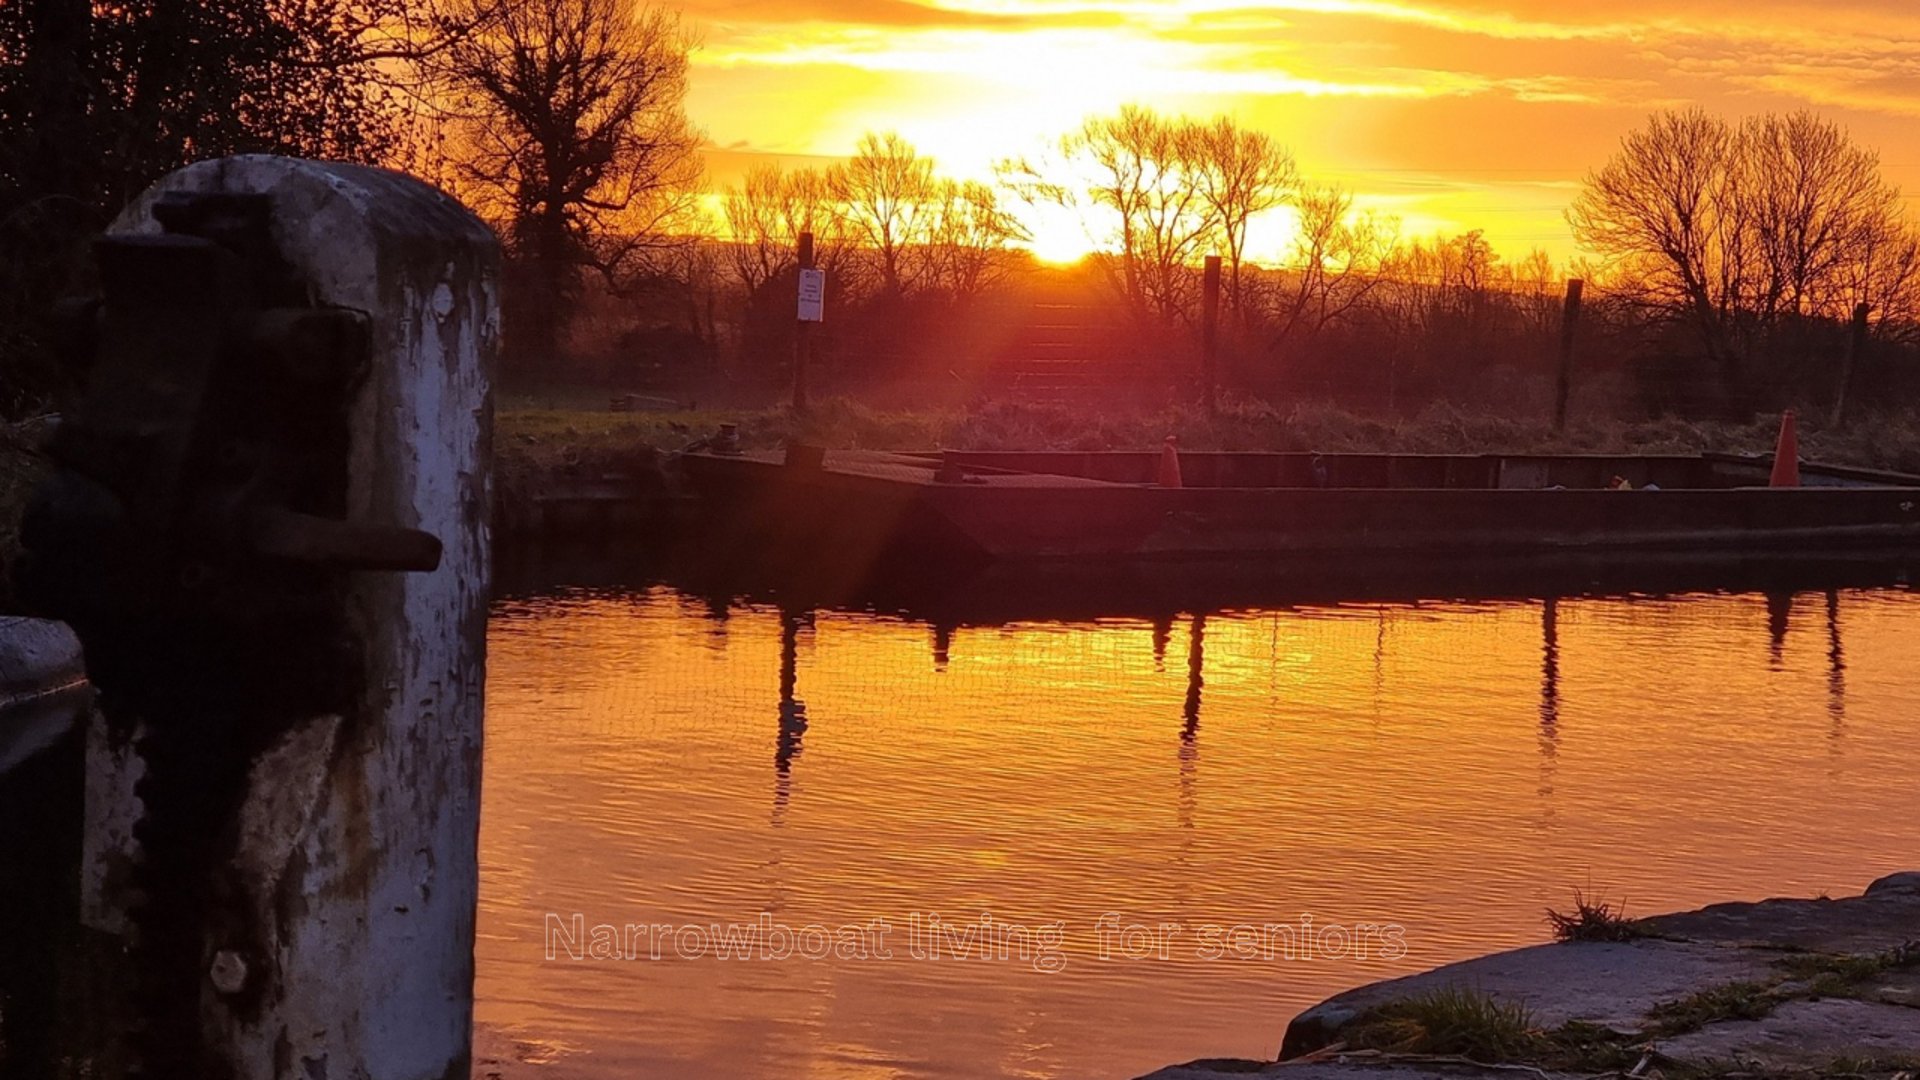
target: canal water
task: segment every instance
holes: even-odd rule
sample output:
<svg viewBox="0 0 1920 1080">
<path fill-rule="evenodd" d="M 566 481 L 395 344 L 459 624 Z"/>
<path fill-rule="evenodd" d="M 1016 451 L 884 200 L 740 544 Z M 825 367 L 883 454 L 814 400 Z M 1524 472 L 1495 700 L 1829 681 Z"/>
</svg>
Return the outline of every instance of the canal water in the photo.
<svg viewBox="0 0 1920 1080">
<path fill-rule="evenodd" d="M 1338 989 L 1548 937 L 1543 912 L 1585 891 L 1647 914 L 1732 898 L 1855 893 L 1877 875 L 1914 866 L 1920 847 L 1920 681 L 1912 675 L 1920 598 L 1905 588 L 1263 607 L 1137 616 L 917 616 L 643 585 L 529 590 L 498 601 L 491 625 L 478 959 L 478 1021 L 563 1077 L 1127 1077 L 1197 1056 L 1272 1056 L 1290 1015 Z"/>
</svg>

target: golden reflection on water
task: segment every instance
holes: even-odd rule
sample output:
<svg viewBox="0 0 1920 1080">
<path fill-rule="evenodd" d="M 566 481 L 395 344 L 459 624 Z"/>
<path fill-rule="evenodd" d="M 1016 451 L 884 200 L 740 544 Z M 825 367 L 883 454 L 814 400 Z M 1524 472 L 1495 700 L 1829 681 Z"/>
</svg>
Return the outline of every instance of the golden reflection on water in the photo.
<svg viewBox="0 0 1920 1080">
<path fill-rule="evenodd" d="M 1583 887 L 1645 913 L 1770 894 L 1852 893 L 1920 851 L 1920 697 L 1905 644 L 1920 626 L 1920 599 L 1901 591 L 1339 607 L 1213 613 L 1167 620 L 945 627 L 869 614 L 713 605 L 661 588 L 624 595 L 578 594 L 501 603 L 491 624 L 477 993 L 480 1022 L 563 1051 L 555 1075 L 602 1077 L 1127 1077 L 1194 1056 L 1270 1056 L 1294 1011 L 1344 987 L 1546 937 L 1541 911 Z M 593 924 L 891 924 L 892 960 L 659 958 L 547 961 L 548 914 Z M 1203 935 L 1240 924 L 1296 926 L 1402 926 L 1405 953 L 1202 959 Z M 1060 923 L 1059 971 L 1023 960 L 909 956 L 910 920 L 975 925 L 983 916 L 1031 928 Z M 1160 950 L 1129 960 L 1099 931 L 1106 915 L 1156 930 Z"/>
</svg>

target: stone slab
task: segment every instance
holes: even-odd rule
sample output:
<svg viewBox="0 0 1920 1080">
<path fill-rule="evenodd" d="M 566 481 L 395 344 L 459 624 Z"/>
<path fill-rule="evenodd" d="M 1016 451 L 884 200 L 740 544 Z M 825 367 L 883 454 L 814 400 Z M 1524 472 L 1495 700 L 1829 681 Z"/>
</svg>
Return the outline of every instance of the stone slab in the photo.
<svg viewBox="0 0 1920 1080">
<path fill-rule="evenodd" d="M 1426 1080 L 1430 1077 L 1475 1075 L 1476 1070 L 1357 1059 L 1358 1055 L 1300 1060 L 1341 1040 L 1343 1027 L 1389 1001 L 1449 988 L 1465 988 L 1528 1007 L 1542 1029 L 1577 1020 L 1636 1036 L 1652 1027 L 1647 1015 L 1658 1005 L 1745 980 L 1778 986 L 1778 993 L 1798 995 L 1759 1021 L 1719 1021 L 1700 1030 L 1660 1041 L 1660 1050 L 1685 1063 L 1746 1063 L 1773 1070 L 1816 1070 L 1840 1059 L 1920 1059 L 1920 972 L 1909 968 L 1884 972 L 1849 988 L 1848 997 L 1808 999 L 1810 980 L 1790 980 L 1780 962 L 1795 953 L 1881 955 L 1920 940 L 1920 872 L 1902 872 L 1876 880 L 1863 895 L 1841 899 L 1782 899 L 1726 904 L 1643 920 L 1641 926 L 1657 936 L 1623 943 L 1566 943 L 1519 948 L 1347 991 L 1299 1014 L 1282 1039 L 1281 1063 L 1204 1061 L 1163 1069 L 1146 1080 L 1219 1080 L 1229 1076 L 1279 1075 L 1298 1080 Z"/>
<path fill-rule="evenodd" d="M 1891 891 L 1920 892 L 1920 871 L 1903 871 L 1887 875 L 1871 883 L 1864 892 L 1869 895 Z"/>
<path fill-rule="evenodd" d="M 1657 934 L 1699 943 L 1840 954 L 1874 954 L 1897 948 L 1920 937 L 1920 890 L 1885 886 L 1860 896 L 1841 899 L 1772 899 L 1751 903 L 1721 903 L 1694 911 L 1649 918 L 1642 924 Z"/>
<path fill-rule="evenodd" d="M 1516 1074 L 1511 1070 L 1497 1070 L 1441 1064 L 1393 1064 L 1347 1060 L 1325 1061 L 1263 1062 L 1231 1059 L 1198 1061 L 1159 1070 L 1136 1080 L 1243 1080 L 1249 1076 L 1279 1080 L 1491 1080 L 1496 1077 L 1507 1080 Z M 1562 1080 L 1560 1074 L 1530 1070 L 1525 1075 L 1540 1080 Z"/>
<path fill-rule="evenodd" d="M 1844 998 L 1787 1001 L 1758 1021 L 1723 1021 L 1661 1042 L 1657 1048 L 1662 1055 L 1690 1065 L 1737 1064 L 1768 1070 L 1818 1069 L 1841 1059 L 1920 1057 L 1920 1009 Z"/>
<path fill-rule="evenodd" d="M 1888 973 L 1868 980 L 1854 996 L 1893 1005 L 1898 1005 L 1920 1010 L 1920 971 L 1907 970 Z"/>
<path fill-rule="evenodd" d="M 1686 942 L 1645 940 L 1622 943 L 1573 943 L 1542 945 L 1503 952 L 1348 991 L 1299 1014 L 1288 1027 L 1280 1056 L 1294 1058 L 1337 1041 L 1340 1029 L 1366 1012 L 1390 1001 L 1448 988 L 1472 988 L 1502 1000 L 1526 1004 L 1542 1027 L 1552 1028 L 1577 1019 L 1623 1032 L 1640 1031 L 1652 1007 L 1714 985 L 1773 977 L 1775 957 L 1761 952 Z"/>
<path fill-rule="evenodd" d="M 90 699 L 80 644 L 71 629 L 61 622 L 0 615 L 0 776 L 49 746 L 78 724 Z"/>
<path fill-rule="evenodd" d="M 17 699 L 41 695 L 84 680 L 85 676 L 80 644 L 77 637 L 66 624 L 49 620 L 0 615 L 0 706 Z"/>
</svg>

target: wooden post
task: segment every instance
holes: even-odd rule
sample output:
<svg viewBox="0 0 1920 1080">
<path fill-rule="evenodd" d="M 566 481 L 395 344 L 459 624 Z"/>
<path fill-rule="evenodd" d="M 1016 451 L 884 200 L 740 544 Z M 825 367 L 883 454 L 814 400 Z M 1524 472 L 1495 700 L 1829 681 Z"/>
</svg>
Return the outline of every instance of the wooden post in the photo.
<svg viewBox="0 0 1920 1080">
<path fill-rule="evenodd" d="M 1583 283 L 1582 279 L 1569 279 L 1566 284 L 1555 400 L 1554 431 L 1559 432 L 1565 429 L 1570 392 L 1575 337 L 1581 306 Z"/>
<path fill-rule="evenodd" d="M 1830 421 L 1833 426 L 1837 427 L 1843 423 L 1853 373 L 1865 348 L 1869 314 L 1871 309 L 1869 303 L 1861 302 L 1854 308 L 1847 345 L 1843 354 L 1836 393 Z"/>
<path fill-rule="evenodd" d="M 1217 364 L 1217 333 L 1218 311 L 1221 288 L 1221 257 L 1209 254 L 1204 262 L 1201 321 L 1202 325 L 1202 359 L 1203 405 L 1210 414 L 1214 410 L 1216 402 Z"/>
<path fill-rule="evenodd" d="M 805 411 L 808 406 L 807 369 L 810 358 L 810 343 L 811 321 L 797 318 L 793 363 L 792 409 L 797 412 Z M 797 266 L 800 271 L 814 269 L 814 238 L 812 232 L 801 232 L 797 239 Z"/>
</svg>

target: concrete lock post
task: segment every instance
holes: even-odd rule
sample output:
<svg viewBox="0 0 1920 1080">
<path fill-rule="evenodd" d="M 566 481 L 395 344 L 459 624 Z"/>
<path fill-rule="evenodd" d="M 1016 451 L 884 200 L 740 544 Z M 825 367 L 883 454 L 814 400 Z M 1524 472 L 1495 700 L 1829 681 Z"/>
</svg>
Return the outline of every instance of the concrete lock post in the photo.
<svg viewBox="0 0 1920 1080">
<path fill-rule="evenodd" d="M 246 155 L 193 165 L 160 180 L 123 213 L 98 250 L 103 296 L 83 306 L 90 386 L 50 449 L 60 471 L 26 527 L 32 598 L 80 632 L 102 706 L 89 737 L 81 921 L 125 945 L 127 1043 L 108 1053 L 142 1076 L 439 1080 L 469 1073 L 490 496 L 491 364 L 497 336 L 497 247 L 489 231 L 456 201 L 410 177 L 373 168 Z"/>
</svg>

